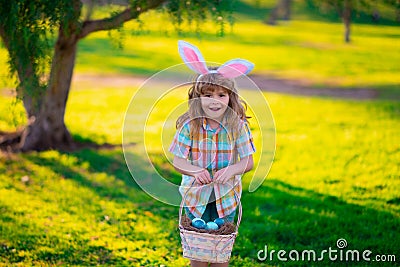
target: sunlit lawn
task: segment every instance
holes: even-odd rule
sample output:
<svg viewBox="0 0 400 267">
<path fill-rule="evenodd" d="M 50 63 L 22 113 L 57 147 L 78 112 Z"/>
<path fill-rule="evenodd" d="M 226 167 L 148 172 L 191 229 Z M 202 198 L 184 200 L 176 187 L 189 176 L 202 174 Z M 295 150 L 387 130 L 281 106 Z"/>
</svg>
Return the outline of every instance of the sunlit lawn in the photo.
<svg viewBox="0 0 400 267">
<path fill-rule="evenodd" d="M 277 147 L 275 161 L 266 181 L 256 192 L 250 194 L 247 190 L 250 174 L 244 179 L 243 220 L 233 253 L 232 266 L 254 266 L 257 261 L 257 252 L 266 245 L 271 249 L 321 250 L 336 246 L 336 239 L 345 238 L 351 249 L 370 250 L 375 254 L 398 254 L 399 237 L 398 233 L 400 193 L 399 164 L 400 158 L 399 103 L 378 101 L 362 102 L 286 96 L 277 94 L 265 94 L 273 111 L 277 132 Z M 0 261 L 6 264 L 20 262 L 27 264 L 64 264 L 93 265 L 97 264 L 147 266 L 182 266 L 188 263 L 182 258 L 177 227 L 177 208 L 153 200 L 135 185 L 126 167 L 121 147 L 109 150 L 84 150 L 72 153 L 64 153 L 55 151 L 14 155 L 9 158 L 2 155 L 0 167 L 0 228 Z M 79 89 L 76 83 L 69 100 L 66 121 L 75 137 L 99 142 L 120 143 L 124 112 L 136 88 L 99 88 Z M 170 175 L 176 183 L 180 177 L 156 150 L 152 157 L 157 169 L 164 175 Z M 1 122 L 11 124 L 5 112 L 1 112 Z M 146 158 L 138 158 L 137 166 L 148 164 Z M 1 97 L 2 107 L 8 106 L 9 98 Z M 255 96 L 255 91 L 242 92 L 248 98 Z M 162 142 L 154 139 L 148 142 L 155 147 Z M 154 175 L 144 169 L 143 175 Z M 16 105 L 15 111 L 22 110 Z M 257 127 L 253 131 L 257 136 Z"/>
<path fill-rule="evenodd" d="M 233 27 L 233 32 L 222 39 L 207 33 L 207 38 L 197 39 L 195 35 L 177 36 L 173 32 L 169 38 L 161 30 L 163 26 L 152 25 L 153 30 L 150 34 L 142 36 L 126 36 L 123 41 L 124 49 L 115 51 L 109 37 L 105 34 L 97 34 L 92 38 L 82 41 L 80 45 L 81 50 L 77 66 L 79 71 L 95 72 L 152 74 L 161 69 L 182 63 L 177 54 L 176 44 L 178 39 L 183 39 L 191 42 L 199 46 L 206 60 L 212 62 L 222 63 L 234 57 L 245 58 L 255 63 L 256 67 L 254 73 L 271 75 L 282 78 L 298 79 L 319 87 L 324 86 L 386 88 L 394 88 L 399 89 L 399 70 L 400 53 L 398 37 L 400 31 L 398 27 L 361 25 L 354 26 L 353 44 L 344 44 L 342 40 L 342 25 L 338 23 L 328 23 L 304 21 L 293 21 L 280 26 L 268 26 L 260 22 L 239 22 Z M 91 62 L 104 62 L 104 68 L 99 68 Z"/>
<path fill-rule="evenodd" d="M 273 113 L 276 126 L 276 154 L 271 170 L 262 186 L 252 193 L 247 190 L 253 173 L 244 176 L 243 217 L 230 266 L 283 265 L 280 261 L 257 262 L 257 252 L 267 245 L 269 250 L 315 250 L 319 252 L 330 247 L 335 249 L 338 238 L 346 238 L 349 249 L 371 250 L 374 254 L 395 254 L 399 262 L 400 182 L 400 102 L 379 100 L 355 101 L 264 93 Z M 0 154 L 0 266 L 52 265 L 186 266 L 189 262 L 181 256 L 180 240 L 177 228 L 178 208 L 156 201 L 141 190 L 129 174 L 120 145 L 125 112 L 137 87 L 128 84 L 123 87 L 115 85 L 83 82 L 78 79 L 73 86 L 67 106 L 66 123 L 75 139 L 114 144 L 115 148 L 95 150 L 86 149 L 70 153 L 54 151 L 11 155 Z M 134 23 L 127 25 L 122 50 L 116 48 L 120 37 L 114 32 L 111 39 L 106 33 L 98 33 L 80 42 L 75 74 L 148 76 L 167 67 L 181 63 L 176 45 L 178 39 L 185 39 L 198 45 L 207 60 L 221 63 L 234 57 L 246 58 L 256 63 L 255 74 L 305 81 L 316 87 L 366 87 L 389 91 L 398 97 L 400 67 L 399 26 L 354 25 L 351 45 L 342 43 L 342 24 L 306 20 L 300 15 L 292 21 L 272 27 L 241 13 L 231 33 L 228 25 L 225 38 L 216 37 L 214 26 L 205 24 L 201 37 L 187 32 L 180 36 L 155 13 L 142 17 L 146 27 L 137 32 Z M 24 124 L 25 120 L 21 103 L 13 104 L 8 89 L 0 91 L 0 130 L 11 131 Z M 175 183 L 179 183 L 180 177 L 163 154 L 162 146 L 169 142 L 160 138 L 146 138 L 150 157 L 157 171 Z M 132 125 L 134 145 L 130 147 L 140 174 L 144 177 L 155 175 L 146 158 L 136 150 L 142 145 L 140 134 L 143 125 Z M 257 91 L 242 91 L 260 121 L 266 115 L 257 113 L 264 104 Z M 261 147 L 259 122 L 253 117 L 251 123 L 258 147 L 256 157 L 269 152 Z M 160 117 L 154 116 L 148 122 L 147 135 L 158 137 Z M 186 94 L 180 94 L 159 108 L 168 112 L 185 98 Z M 0 76 L 5 77 L 6 52 L 0 47 Z M 137 116 L 144 118 L 148 115 L 142 107 L 154 104 L 145 99 L 137 107 Z M 163 130 L 168 138 L 174 130 L 169 123 Z M 292 266 L 309 266 L 310 262 L 296 261 Z M 270 162 L 259 162 L 259 169 L 268 169 Z M 13 87 L 9 79 L 2 80 L 2 86 Z M 321 266 L 346 262 L 329 262 L 327 256 Z M 259 19 L 257 9 L 246 7 Z"/>
</svg>

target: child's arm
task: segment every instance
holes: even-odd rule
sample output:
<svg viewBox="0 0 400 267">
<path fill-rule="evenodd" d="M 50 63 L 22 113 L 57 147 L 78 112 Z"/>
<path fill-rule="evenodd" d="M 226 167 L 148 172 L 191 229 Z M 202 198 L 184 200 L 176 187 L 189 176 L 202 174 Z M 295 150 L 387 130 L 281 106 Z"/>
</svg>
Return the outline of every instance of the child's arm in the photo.
<svg viewBox="0 0 400 267">
<path fill-rule="evenodd" d="M 193 176 L 199 184 L 207 184 L 212 182 L 209 172 L 205 169 L 191 164 L 187 161 L 187 159 L 175 156 L 173 161 L 173 165 L 177 171 L 181 173 L 186 175 Z"/>
<path fill-rule="evenodd" d="M 236 175 L 242 174 L 251 170 L 252 169 L 254 164 L 252 154 L 247 157 L 241 158 L 240 161 L 234 164 L 219 170 L 214 174 L 214 181 L 218 183 L 225 183 L 231 178 Z"/>
</svg>

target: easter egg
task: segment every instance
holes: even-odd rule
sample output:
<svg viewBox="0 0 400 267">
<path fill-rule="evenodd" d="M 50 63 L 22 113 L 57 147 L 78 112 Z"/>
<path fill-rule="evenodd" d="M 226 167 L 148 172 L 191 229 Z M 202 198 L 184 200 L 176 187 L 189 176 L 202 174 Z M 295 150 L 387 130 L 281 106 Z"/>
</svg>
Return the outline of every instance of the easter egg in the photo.
<svg viewBox="0 0 400 267">
<path fill-rule="evenodd" d="M 207 226 L 206 225 L 205 221 L 200 218 L 194 218 L 192 221 L 192 226 L 193 226 L 198 229 L 203 229 Z"/>
<path fill-rule="evenodd" d="M 220 227 L 225 223 L 224 219 L 220 218 L 218 218 L 213 221 Z"/>
<path fill-rule="evenodd" d="M 208 222 L 206 226 L 206 229 L 209 230 L 217 230 L 219 228 L 217 224 L 214 222 Z"/>
</svg>

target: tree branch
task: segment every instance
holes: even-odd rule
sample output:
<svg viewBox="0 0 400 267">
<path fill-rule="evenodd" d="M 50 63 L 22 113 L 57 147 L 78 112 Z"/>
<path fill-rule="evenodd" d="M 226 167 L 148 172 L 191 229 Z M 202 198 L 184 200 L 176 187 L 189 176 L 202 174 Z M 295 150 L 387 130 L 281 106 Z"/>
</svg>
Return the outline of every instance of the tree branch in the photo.
<svg viewBox="0 0 400 267">
<path fill-rule="evenodd" d="M 139 7 L 130 7 L 119 13 L 109 18 L 102 19 L 98 20 L 92 20 L 84 21 L 81 32 L 78 37 L 80 39 L 84 38 L 89 34 L 98 31 L 108 30 L 117 28 L 127 21 L 137 18 L 140 14 L 157 7 L 161 5 L 166 0 L 146 0 L 144 7 L 137 6 Z"/>
</svg>

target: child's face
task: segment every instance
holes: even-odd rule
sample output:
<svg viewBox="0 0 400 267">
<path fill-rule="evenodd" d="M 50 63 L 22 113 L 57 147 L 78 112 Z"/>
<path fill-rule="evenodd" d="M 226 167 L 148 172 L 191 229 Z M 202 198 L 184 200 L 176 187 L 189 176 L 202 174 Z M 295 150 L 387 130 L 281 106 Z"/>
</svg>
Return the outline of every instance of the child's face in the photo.
<svg viewBox="0 0 400 267">
<path fill-rule="evenodd" d="M 222 88 L 218 88 L 218 89 L 211 91 L 206 92 L 203 94 L 201 94 L 201 105 L 203 110 L 207 117 L 208 118 L 215 120 L 219 122 L 221 121 L 226 110 L 228 106 L 229 100 L 229 96 L 228 92 L 224 89 Z"/>
</svg>

